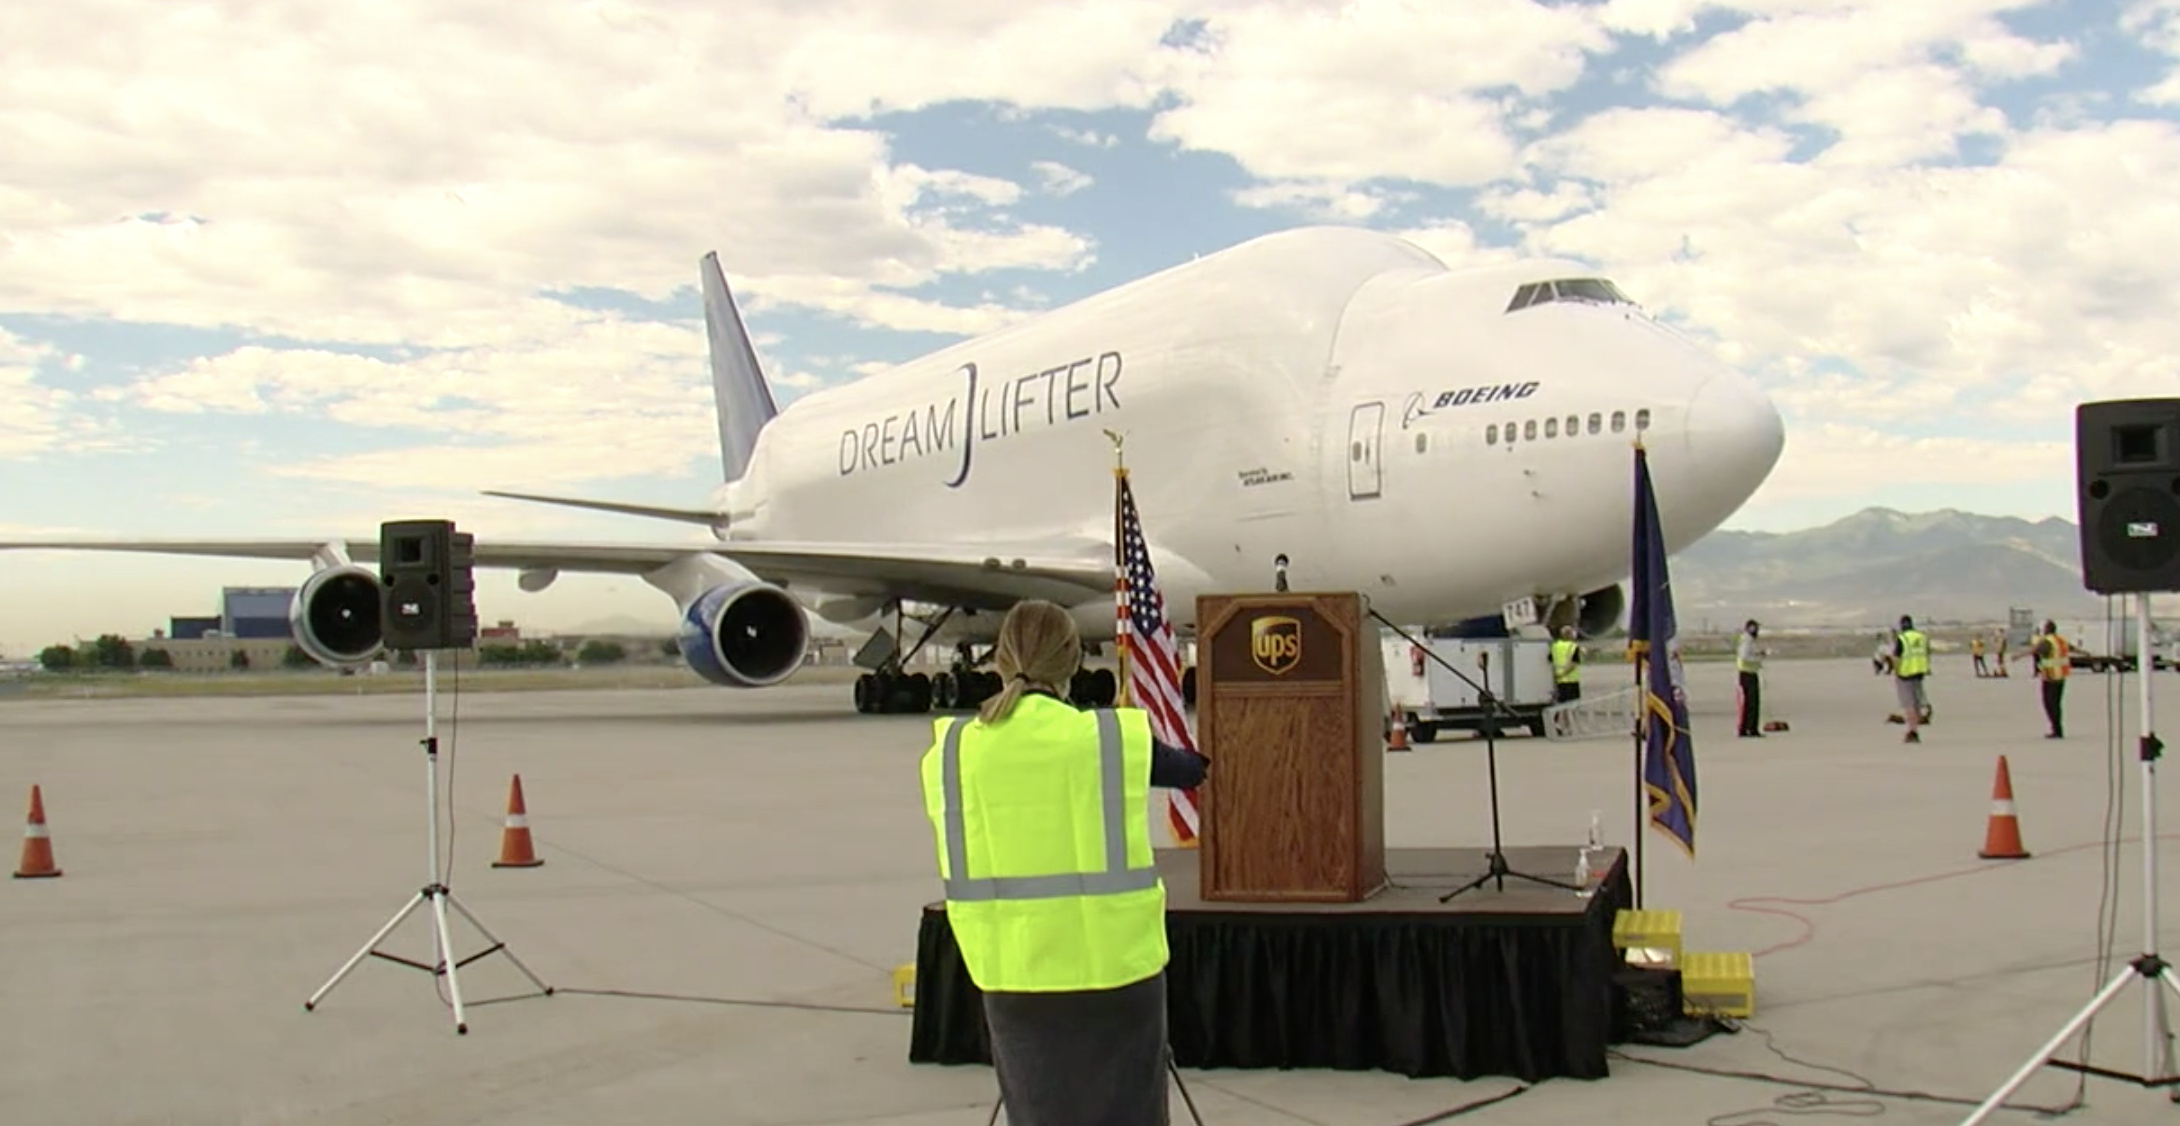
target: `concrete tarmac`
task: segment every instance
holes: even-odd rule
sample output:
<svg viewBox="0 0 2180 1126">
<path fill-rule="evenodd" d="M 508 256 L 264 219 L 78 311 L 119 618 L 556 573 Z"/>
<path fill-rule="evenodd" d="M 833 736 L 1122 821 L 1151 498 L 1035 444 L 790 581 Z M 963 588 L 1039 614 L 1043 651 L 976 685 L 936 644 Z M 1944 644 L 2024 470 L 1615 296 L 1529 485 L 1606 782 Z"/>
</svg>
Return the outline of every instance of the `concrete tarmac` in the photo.
<svg viewBox="0 0 2180 1126">
<path fill-rule="evenodd" d="M 43 788 L 62 879 L 0 883 L 0 1118 L 25 1123 L 187 1126 L 984 1123 L 995 1091 L 988 1069 L 908 1065 L 906 1012 L 892 1003 L 889 971 L 913 958 L 918 911 L 938 893 L 915 771 L 932 719 L 854 716 L 843 684 L 771 690 L 472 694 L 442 701 L 442 736 L 457 822 L 449 853 L 454 894 L 559 994 L 479 1004 L 532 991 L 504 956 L 491 955 L 460 971 L 471 1031 L 460 1038 L 429 974 L 368 958 L 310 1014 L 301 1004 L 427 881 L 421 697 L 16 701 L 0 704 L 0 797 L 18 814 L 33 782 Z M 2101 852 L 2115 760 L 2125 786 L 2118 831 L 2137 840 L 2138 768 L 2108 745 L 2107 676 L 2074 676 L 2066 741 L 2046 741 L 2032 679 L 1974 679 L 1964 657 L 1944 660 L 1929 690 L 1937 716 L 1918 747 L 1885 722 L 1892 689 L 1862 661 L 1778 662 L 1768 675 L 1768 711 L 1792 729 L 1759 741 L 1733 738 L 1731 666 L 1691 666 L 1702 807 L 1695 862 L 1654 831 L 1645 834 L 1647 905 L 1683 909 L 1690 949 L 1757 951 L 1759 1009 L 1750 1029 L 1684 1050 L 1626 1047 L 1625 1056 L 1809 1081 L 1981 1099 L 2050 1036 L 2140 944 L 2140 845 L 2119 849 L 2116 961 L 2097 972 Z M 1396 1126 L 1516 1088 L 1512 1079 L 1414 1081 L 1384 1074 L 1186 1072 L 1204 1122 Z M 1824 1109 L 1807 1105 L 1754 1114 L 1797 1088 L 1621 1060 L 1607 1081 L 1550 1081 L 1464 1120 L 1757 1125 Z M 1599 808 L 1612 844 L 1631 840 L 1633 759 L 1626 739 L 1558 745 L 1515 736 L 1498 748 L 1507 843 L 1576 843 Z M 1490 823 L 1483 744 L 1465 739 L 1421 746 L 1388 762 L 1388 835 L 1394 846 L 1487 846 Z M 2030 860 L 1980 862 L 1996 758 L 2008 755 Z M 2095 1028 L 2095 1058 L 2107 1067 L 2143 1069 L 2145 989 L 2131 985 Z M 2162 1093 L 2092 1078 L 2078 1122 L 2165 1123 L 2180 1113 Z M 543 868 L 494 870 L 510 774 L 521 773 Z M 1879 1098 L 1888 1123 L 1958 1123 L 1968 1106 Z M 2072 1103 L 2082 1080 L 2046 1069 L 2017 1100 L 2046 1107 Z M 429 922 L 418 912 L 383 947 L 429 962 Z M 1591 667 L 1589 692 L 1617 687 L 1620 668 Z M 1867 1097 L 1833 1092 L 1840 1113 L 1868 1117 Z M 458 953 L 487 945 L 457 919 Z M 2162 941 L 2180 947 L 2180 903 Z"/>
</svg>

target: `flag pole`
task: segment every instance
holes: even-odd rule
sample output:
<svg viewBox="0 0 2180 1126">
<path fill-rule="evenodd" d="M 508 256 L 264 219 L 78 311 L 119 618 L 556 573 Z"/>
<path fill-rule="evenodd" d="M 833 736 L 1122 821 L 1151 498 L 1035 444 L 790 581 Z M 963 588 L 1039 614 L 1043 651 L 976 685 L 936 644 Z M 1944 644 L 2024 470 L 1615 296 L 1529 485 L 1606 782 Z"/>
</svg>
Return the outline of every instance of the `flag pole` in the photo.
<svg viewBox="0 0 2180 1126">
<path fill-rule="evenodd" d="M 1628 649 L 1632 658 L 1636 713 L 1632 731 L 1633 800 L 1634 814 L 1632 825 L 1633 894 L 1635 910 L 1643 910 L 1645 877 L 1644 864 L 1644 839 L 1646 835 L 1644 789 L 1644 761 L 1649 714 L 1643 690 L 1647 651 L 1638 651 L 1632 643 Z M 1638 482 L 1640 462 L 1645 449 L 1639 434 L 1633 443 Z M 1632 519 L 1640 522 L 1642 515 L 1640 510 L 1631 510 Z M 1658 643 L 1656 638 L 1647 639 L 1645 646 Z"/>
<path fill-rule="evenodd" d="M 1133 609 L 1127 605 L 1125 592 L 1124 553 L 1121 494 L 1127 474 L 1123 449 L 1124 438 L 1118 432 L 1108 429 L 1102 432 L 1112 442 L 1116 459 L 1114 471 L 1115 485 L 1113 508 L 1115 581 L 1116 585 L 1116 627 L 1114 645 L 1118 666 L 1118 690 L 1115 703 L 1121 707 L 1132 706 L 1130 686 L 1128 649 L 1118 616 Z"/>
</svg>

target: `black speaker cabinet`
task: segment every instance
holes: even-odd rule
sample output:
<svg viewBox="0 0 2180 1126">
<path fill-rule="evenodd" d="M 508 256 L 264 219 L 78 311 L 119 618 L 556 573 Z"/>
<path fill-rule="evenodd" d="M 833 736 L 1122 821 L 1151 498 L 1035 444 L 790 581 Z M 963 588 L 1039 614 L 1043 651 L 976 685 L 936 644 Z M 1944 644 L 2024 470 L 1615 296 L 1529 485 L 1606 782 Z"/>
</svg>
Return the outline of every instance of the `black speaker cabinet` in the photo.
<svg viewBox="0 0 2180 1126">
<path fill-rule="evenodd" d="M 478 628 L 474 604 L 473 535 L 457 532 L 453 523 L 439 519 L 385 522 L 381 528 L 380 563 L 383 585 L 382 626 L 384 647 L 397 651 L 467 649 L 473 644 Z"/>
<path fill-rule="evenodd" d="M 2180 399 L 2139 399 L 2079 404 L 2076 415 L 2079 527 L 2085 587 L 2102 595 L 2180 591 Z"/>
</svg>

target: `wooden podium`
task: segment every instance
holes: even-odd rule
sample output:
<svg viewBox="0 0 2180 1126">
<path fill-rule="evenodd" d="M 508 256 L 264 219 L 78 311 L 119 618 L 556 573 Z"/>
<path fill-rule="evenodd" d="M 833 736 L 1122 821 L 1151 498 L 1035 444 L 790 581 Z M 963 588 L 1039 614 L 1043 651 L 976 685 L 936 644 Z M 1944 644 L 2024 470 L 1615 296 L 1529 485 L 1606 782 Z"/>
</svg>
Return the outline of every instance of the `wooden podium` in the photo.
<svg viewBox="0 0 2180 1126">
<path fill-rule="evenodd" d="M 1386 886 L 1384 824 L 1384 679 L 1382 650 L 1360 593 L 1205 594 L 1197 599 L 1198 740 L 1213 765 L 1200 794 L 1200 888 L 1206 901 L 1357 902 Z"/>
</svg>

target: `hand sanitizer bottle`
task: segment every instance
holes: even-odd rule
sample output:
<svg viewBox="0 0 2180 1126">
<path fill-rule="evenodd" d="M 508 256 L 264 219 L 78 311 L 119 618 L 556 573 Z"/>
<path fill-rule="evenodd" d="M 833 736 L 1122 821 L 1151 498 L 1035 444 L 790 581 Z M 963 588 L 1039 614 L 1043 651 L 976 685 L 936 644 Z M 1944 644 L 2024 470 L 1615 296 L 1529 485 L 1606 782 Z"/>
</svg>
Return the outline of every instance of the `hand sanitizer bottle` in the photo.
<svg viewBox="0 0 2180 1126">
<path fill-rule="evenodd" d="M 1585 899 L 1591 896 L 1591 886 L 1592 873 L 1588 849 L 1578 851 L 1578 858 L 1575 870 L 1574 882 L 1576 886 L 1575 895 Z"/>
</svg>

